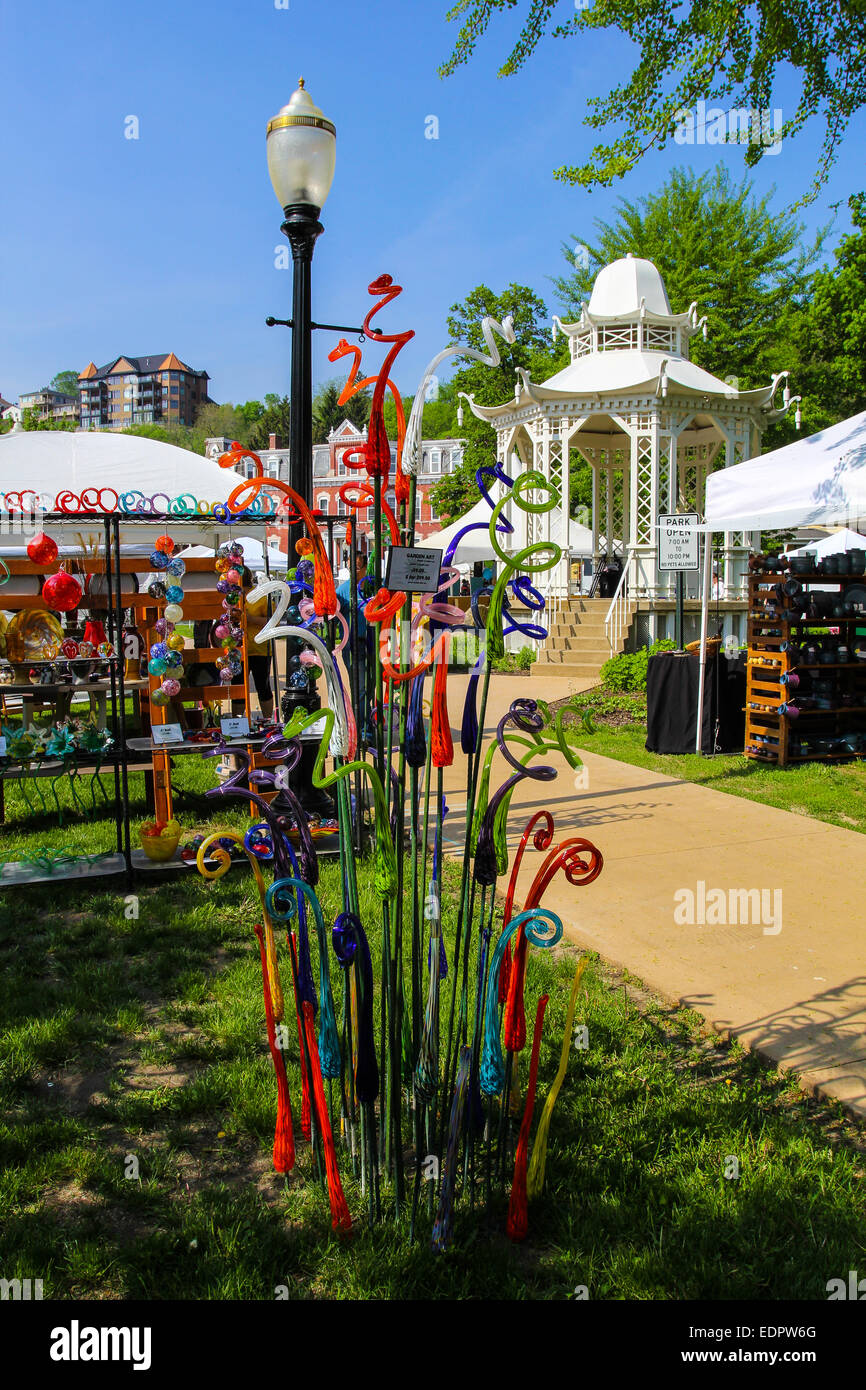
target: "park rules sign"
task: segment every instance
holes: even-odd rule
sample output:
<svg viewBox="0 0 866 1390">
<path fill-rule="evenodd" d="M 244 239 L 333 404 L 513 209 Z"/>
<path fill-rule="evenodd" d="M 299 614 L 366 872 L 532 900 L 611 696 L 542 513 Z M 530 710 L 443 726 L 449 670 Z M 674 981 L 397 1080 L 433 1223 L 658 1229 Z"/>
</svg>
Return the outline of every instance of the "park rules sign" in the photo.
<svg viewBox="0 0 866 1390">
<path fill-rule="evenodd" d="M 699 534 L 697 529 L 700 519 L 697 513 L 684 513 L 682 514 L 660 514 L 658 522 L 659 530 L 658 567 L 660 571 L 678 571 L 697 570 L 699 566 Z"/>
</svg>

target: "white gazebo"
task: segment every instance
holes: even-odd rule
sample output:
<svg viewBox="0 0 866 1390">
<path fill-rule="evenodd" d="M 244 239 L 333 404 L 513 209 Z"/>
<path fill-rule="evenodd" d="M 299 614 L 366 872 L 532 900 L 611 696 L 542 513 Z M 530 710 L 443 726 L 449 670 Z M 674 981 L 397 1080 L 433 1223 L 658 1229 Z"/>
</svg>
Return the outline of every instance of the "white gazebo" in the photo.
<svg viewBox="0 0 866 1390">
<path fill-rule="evenodd" d="M 793 403 L 786 383 L 782 403 L 776 407 L 776 393 L 788 374 L 781 371 L 767 386 L 741 391 L 735 378 L 723 381 L 689 360 L 689 340 L 707 327 L 694 302 L 685 313 L 672 313 L 662 276 L 653 262 L 629 255 L 602 268 L 578 322 L 564 324 L 554 317 L 554 337 L 560 329 L 569 339 L 570 363 L 547 381 L 536 385 L 522 369 L 513 399 L 498 406 L 483 406 L 466 396 L 473 413 L 497 431 L 497 456 L 512 476 L 530 468 L 541 472 L 561 499 L 558 510 L 534 515 L 510 505 L 513 550 L 563 535 L 562 514 L 568 511 L 570 462 L 573 450 L 592 466 L 592 530 L 594 558 L 618 554 L 625 565 L 620 597 L 652 611 L 655 602 L 673 600 L 673 576 L 659 571 L 657 563 L 658 514 L 673 511 L 703 511 L 706 477 L 718 467 L 730 467 L 760 454 L 762 431 Z M 752 534 L 738 530 L 725 532 L 721 597 L 742 600 Z M 569 593 L 566 555 L 546 580 L 549 592 L 561 597 Z"/>
</svg>

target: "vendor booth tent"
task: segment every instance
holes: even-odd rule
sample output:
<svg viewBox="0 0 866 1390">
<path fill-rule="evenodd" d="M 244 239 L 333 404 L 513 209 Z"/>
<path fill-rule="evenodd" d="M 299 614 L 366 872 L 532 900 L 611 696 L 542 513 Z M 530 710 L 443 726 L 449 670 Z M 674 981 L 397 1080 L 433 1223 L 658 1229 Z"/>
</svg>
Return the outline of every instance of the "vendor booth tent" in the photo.
<svg viewBox="0 0 866 1390">
<path fill-rule="evenodd" d="M 866 517 L 866 411 L 813 435 L 736 466 L 713 473 L 707 479 L 703 531 L 708 532 L 704 553 L 701 629 L 701 664 L 697 710 L 703 709 L 710 582 L 711 549 L 709 533 L 781 529 L 812 525 L 856 527 L 860 517 Z M 697 718 L 696 751 L 700 752 L 701 719 Z M 832 538 L 831 551 L 845 548 Z"/>
<path fill-rule="evenodd" d="M 489 534 L 489 525 L 493 510 L 483 496 L 467 513 L 439 531 L 427 535 L 421 543 L 424 548 L 442 549 L 444 555 L 450 545 L 463 529 L 471 525 L 484 528 L 470 531 L 460 542 L 455 552 L 454 563 L 459 566 L 481 561 L 490 561 L 496 558 L 492 550 Z M 591 556 L 593 551 L 592 531 L 573 519 L 569 519 L 568 550 L 573 556 L 586 557 Z M 562 533 L 561 511 L 557 510 L 553 521 L 551 538 L 565 549 Z M 498 501 L 495 490 L 490 494 Z"/>
<path fill-rule="evenodd" d="M 858 532 L 843 527 L 822 538 L 797 549 L 786 551 L 787 556 L 797 556 L 810 554 L 819 559 L 827 555 L 858 548 L 866 548 L 866 537 Z"/>
</svg>

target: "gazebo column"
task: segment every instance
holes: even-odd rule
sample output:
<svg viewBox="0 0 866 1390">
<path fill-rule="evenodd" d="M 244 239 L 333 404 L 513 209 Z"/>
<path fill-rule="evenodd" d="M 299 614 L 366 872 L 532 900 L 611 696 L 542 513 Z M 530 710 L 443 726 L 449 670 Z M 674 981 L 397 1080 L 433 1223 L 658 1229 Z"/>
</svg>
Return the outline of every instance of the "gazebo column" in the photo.
<svg viewBox="0 0 866 1390">
<path fill-rule="evenodd" d="M 631 582 L 639 594 L 653 593 L 656 585 L 656 540 L 654 529 L 658 514 L 658 417 L 639 416 L 631 435 L 630 462 L 630 514 Z"/>
</svg>

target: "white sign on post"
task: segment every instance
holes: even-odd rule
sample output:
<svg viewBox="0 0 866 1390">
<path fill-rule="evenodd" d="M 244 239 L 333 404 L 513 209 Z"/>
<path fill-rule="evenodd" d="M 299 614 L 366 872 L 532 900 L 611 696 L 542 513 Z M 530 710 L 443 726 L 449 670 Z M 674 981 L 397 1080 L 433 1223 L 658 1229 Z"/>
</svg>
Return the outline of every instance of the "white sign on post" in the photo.
<svg viewBox="0 0 866 1390">
<path fill-rule="evenodd" d="M 250 733 L 249 719 L 245 716 L 225 716 L 220 719 L 220 725 L 221 731 L 224 737 L 239 737 Z"/>
<path fill-rule="evenodd" d="M 659 534 L 658 557 L 658 570 L 663 571 L 683 571 L 699 569 L 699 533 L 697 529 L 700 521 L 699 515 L 695 513 L 684 513 L 680 514 L 660 514 L 658 521 Z"/>
<path fill-rule="evenodd" d="M 400 591 L 416 593 L 438 592 L 443 551 L 438 549 L 392 546 L 388 553 L 388 563 L 385 585 L 391 592 Z"/>
</svg>

